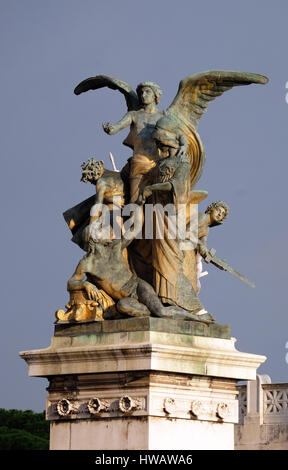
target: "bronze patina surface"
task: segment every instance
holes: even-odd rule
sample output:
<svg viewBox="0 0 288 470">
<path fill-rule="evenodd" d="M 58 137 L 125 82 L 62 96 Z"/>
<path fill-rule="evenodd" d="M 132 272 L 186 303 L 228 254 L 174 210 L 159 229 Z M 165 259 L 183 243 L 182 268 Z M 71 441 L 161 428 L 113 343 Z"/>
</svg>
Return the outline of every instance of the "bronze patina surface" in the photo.
<svg viewBox="0 0 288 470">
<path fill-rule="evenodd" d="M 268 79 L 262 75 L 244 72 L 215 70 L 187 76 L 180 82 L 176 96 L 170 106 L 163 112 L 158 107 L 162 92 L 158 84 L 150 81 L 141 82 L 135 90 L 122 80 L 100 74 L 84 80 L 74 89 L 75 95 L 105 87 L 120 91 L 126 99 L 127 113 L 115 124 L 103 122 L 103 129 L 110 136 L 128 127 L 130 131 L 123 143 L 132 149 L 133 153 L 121 171 L 105 169 L 103 161 L 90 158 L 82 166 L 82 181 L 91 183 L 95 188 L 94 195 L 63 213 L 73 236 L 72 240 L 85 252 L 67 286 L 71 297 L 65 309 L 56 311 L 56 334 L 77 328 L 99 331 L 115 327 L 121 330 L 124 325 L 141 329 L 143 324 L 150 328 L 181 328 L 190 333 L 227 335 L 227 328 L 214 323 L 214 317 L 208 313 L 199 297 L 203 260 L 231 273 L 252 287 L 252 283 L 221 259 L 215 257 L 215 250 L 207 248 L 207 239 L 210 228 L 222 224 L 230 211 L 225 201 L 211 202 L 204 213 L 199 213 L 195 220 L 191 215 L 191 207 L 197 206 L 209 194 L 205 190 L 194 190 L 205 165 L 205 151 L 197 129 L 199 121 L 211 101 L 236 86 L 267 83 Z M 171 237 L 171 215 L 167 207 L 173 207 L 173 217 L 183 222 L 185 237 L 181 236 L 177 229 Z M 146 210 L 148 206 L 152 208 L 154 225 L 151 236 L 146 236 L 149 221 Z M 131 225 L 127 226 L 127 214 L 124 210 L 128 203 L 133 204 Z M 193 242 L 189 230 L 192 219 L 198 223 Z M 117 217 L 119 231 L 115 233 L 115 221 Z M 106 231 L 102 231 L 105 217 Z M 159 226 L 162 231 L 160 237 L 157 231 Z"/>
</svg>

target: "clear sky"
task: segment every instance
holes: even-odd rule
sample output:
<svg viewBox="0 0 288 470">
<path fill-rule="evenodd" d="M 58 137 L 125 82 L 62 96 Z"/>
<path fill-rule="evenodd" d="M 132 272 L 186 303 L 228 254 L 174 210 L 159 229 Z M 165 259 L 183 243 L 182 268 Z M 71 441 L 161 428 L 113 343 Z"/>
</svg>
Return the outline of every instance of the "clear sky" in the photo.
<svg viewBox="0 0 288 470">
<path fill-rule="evenodd" d="M 125 80 L 135 88 L 140 81 L 153 80 L 161 86 L 164 93 L 158 108 L 166 109 L 174 98 L 180 80 L 189 74 L 215 69 L 238 70 L 266 75 L 271 80 L 267 86 L 254 85 L 233 89 L 211 103 L 198 128 L 206 150 L 207 161 L 197 187 L 208 191 L 207 203 L 221 199 L 226 201 L 232 211 L 222 227 L 211 230 L 209 244 L 236 269 L 256 284 L 255 290 L 228 274 L 208 265 L 209 275 L 203 278 L 200 297 L 207 310 L 215 316 L 218 323 L 230 324 L 238 350 L 267 356 L 267 360 L 258 373 L 269 374 L 273 382 L 288 382 L 288 365 L 285 361 L 288 340 L 287 317 L 287 168 L 287 131 L 288 109 L 285 85 L 288 80 L 287 57 L 287 23 L 288 5 L 287 1 L 247 0 L 238 1 L 224 0 L 199 2 L 192 0 L 163 1 L 113 0 L 0 0 L 1 185 L 1 354 L 0 407 L 39 410 L 45 409 L 47 379 L 28 378 L 26 364 L 18 355 L 19 351 L 48 347 L 54 328 L 54 312 L 68 303 L 66 284 L 82 254 L 81 250 L 70 241 L 71 236 L 62 216 L 62 212 L 94 193 L 92 186 L 80 182 L 81 163 L 91 156 L 104 160 L 106 168 L 111 168 L 108 156 L 112 151 L 119 169 L 132 154 L 122 143 L 127 131 L 111 136 L 105 135 L 101 125 L 103 121 L 117 121 L 127 109 L 121 93 L 106 89 L 75 96 L 72 90 L 82 79 L 98 74 L 106 74 Z M 200 204 L 200 210 L 206 210 L 205 202 Z"/>
</svg>

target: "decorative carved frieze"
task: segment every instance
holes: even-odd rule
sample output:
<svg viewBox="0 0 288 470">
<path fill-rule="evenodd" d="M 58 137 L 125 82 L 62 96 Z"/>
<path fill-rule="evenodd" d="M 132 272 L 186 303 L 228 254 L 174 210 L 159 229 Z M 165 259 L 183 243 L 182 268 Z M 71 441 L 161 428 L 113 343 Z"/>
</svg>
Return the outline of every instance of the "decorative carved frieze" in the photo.
<svg viewBox="0 0 288 470">
<path fill-rule="evenodd" d="M 222 403 L 218 403 L 217 408 L 217 413 L 218 417 L 219 417 L 224 420 L 225 419 L 227 419 L 231 414 L 231 410 L 228 404 L 224 402 L 220 402 Z"/>
<path fill-rule="evenodd" d="M 163 408 L 166 413 L 171 414 L 175 413 L 175 412 L 177 408 L 176 401 L 175 399 L 171 397 L 168 397 L 164 399 Z"/>
<path fill-rule="evenodd" d="M 127 395 L 120 398 L 119 403 L 119 409 L 124 413 L 130 413 L 133 411 L 141 409 L 141 400 L 140 400 L 136 398 L 131 398 L 131 397 Z"/>
<path fill-rule="evenodd" d="M 107 412 L 109 409 L 109 402 L 105 400 L 102 400 L 98 398 L 91 398 L 88 403 L 87 406 L 90 413 L 90 414 L 95 415 L 96 415 L 102 412 Z"/>
<path fill-rule="evenodd" d="M 63 398 L 57 401 L 48 402 L 47 411 L 47 419 L 53 420 L 65 417 L 68 419 L 89 419 L 89 417 L 96 416 L 101 414 L 101 418 L 109 417 L 117 415 L 129 415 L 139 411 L 145 414 L 147 410 L 145 397 L 132 397 L 129 395 L 124 395 L 119 398 L 107 398 L 93 397 L 89 399 L 77 399 L 77 402 L 69 398 Z M 160 398 L 156 400 L 149 412 L 157 416 L 171 415 L 178 418 L 187 419 L 192 418 L 200 420 L 216 421 L 223 420 L 221 421 L 237 422 L 237 401 L 229 401 L 205 400 L 207 399 L 200 400 L 196 399 L 192 401 L 185 399 L 170 397 Z"/>
<path fill-rule="evenodd" d="M 206 401 L 194 400 L 191 404 L 191 412 L 193 416 L 199 419 L 212 420 L 219 418 L 223 420 L 226 420 L 233 417 L 233 411 L 227 402 L 218 402 L 218 403 L 214 401 L 210 402 Z"/>
<path fill-rule="evenodd" d="M 119 398 L 112 397 L 110 398 L 91 397 L 93 398 L 82 398 L 77 397 L 77 402 L 69 397 L 69 399 L 67 398 L 48 400 L 47 405 L 47 420 L 56 420 L 65 417 L 68 419 L 89 419 L 89 417 L 96 416 L 101 414 L 101 418 L 109 417 L 117 415 L 122 415 L 131 414 L 135 412 L 145 412 L 146 406 L 146 397 L 132 397 L 128 395 L 124 395 Z"/>
<path fill-rule="evenodd" d="M 196 400 L 192 402 L 191 407 L 191 411 L 194 416 L 198 418 L 200 416 L 207 412 L 204 405 L 202 401 Z"/>
<path fill-rule="evenodd" d="M 65 417 L 73 413 L 78 413 L 78 407 L 68 399 L 62 399 L 58 401 L 56 406 L 57 412 L 59 416 Z"/>
</svg>

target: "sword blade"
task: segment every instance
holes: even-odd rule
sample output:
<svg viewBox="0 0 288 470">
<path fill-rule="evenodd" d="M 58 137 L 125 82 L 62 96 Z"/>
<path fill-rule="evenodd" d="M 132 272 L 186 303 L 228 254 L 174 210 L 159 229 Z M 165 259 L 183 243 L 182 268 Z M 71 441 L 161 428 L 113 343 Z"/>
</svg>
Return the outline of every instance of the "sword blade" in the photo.
<svg viewBox="0 0 288 470">
<path fill-rule="evenodd" d="M 228 264 L 217 258 L 213 257 L 210 262 L 220 269 L 230 272 L 230 273 L 238 278 L 244 282 L 248 285 L 253 288 L 255 288 L 255 284 L 254 284 L 251 282 L 244 276 L 229 266 Z"/>
</svg>

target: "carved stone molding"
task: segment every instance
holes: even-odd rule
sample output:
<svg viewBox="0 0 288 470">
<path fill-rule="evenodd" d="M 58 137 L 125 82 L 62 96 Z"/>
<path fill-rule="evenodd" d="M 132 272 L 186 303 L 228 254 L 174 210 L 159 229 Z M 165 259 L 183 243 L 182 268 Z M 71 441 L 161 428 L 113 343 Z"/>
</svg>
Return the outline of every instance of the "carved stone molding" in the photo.
<svg viewBox="0 0 288 470">
<path fill-rule="evenodd" d="M 77 406 L 67 399 L 62 399 L 58 401 L 56 406 L 57 412 L 59 416 L 67 416 L 74 412 L 75 413 L 79 412 Z"/>
<path fill-rule="evenodd" d="M 109 403 L 107 401 L 103 400 L 100 399 L 96 397 L 97 398 L 91 398 L 88 403 L 87 406 L 90 413 L 90 414 L 95 415 L 99 414 L 99 413 L 108 411 L 109 407 Z"/>
<path fill-rule="evenodd" d="M 133 343 L 128 344 L 126 336 L 121 337 L 118 344 L 112 333 L 115 342 L 107 343 L 107 339 L 104 333 L 99 334 L 99 343 L 89 342 L 83 346 L 80 340 L 81 336 L 73 336 L 73 341 L 67 348 L 66 337 L 54 337 L 50 347 L 40 350 L 22 352 L 21 357 L 29 364 L 29 376 L 52 377 L 62 375 L 64 370 L 65 375 L 76 375 L 80 369 L 82 374 L 108 373 L 135 372 L 140 370 L 149 372 L 152 361 L 154 370 L 169 370 L 175 373 L 185 373 L 191 375 L 199 374 L 205 360 L 205 374 L 210 377 L 218 377 L 242 380 L 254 380 L 255 371 L 265 359 L 265 357 L 238 352 L 235 348 L 235 340 L 191 335 L 191 339 L 187 334 L 187 346 L 176 344 L 170 344 L 166 336 L 170 339 L 170 335 L 164 335 L 159 332 L 153 331 L 153 344 L 144 338 L 144 331 L 140 336 L 141 341 L 139 345 L 139 331 L 131 331 Z M 101 324 L 106 322 L 94 323 Z"/>
<path fill-rule="evenodd" d="M 131 397 L 127 395 L 120 398 L 119 403 L 119 409 L 124 413 L 129 413 L 133 411 L 139 409 L 137 410 L 141 409 L 141 402 L 139 399 L 135 398 L 131 398 Z"/>
<path fill-rule="evenodd" d="M 204 401 L 196 400 L 191 403 L 191 412 L 196 418 L 201 419 L 210 419 L 214 420 L 220 417 L 222 420 L 226 420 L 229 418 L 231 418 L 233 413 L 228 403 L 224 402 L 217 402 L 219 403 L 211 402 L 211 403 Z"/>
<path fill-rule="evenodd" d="M 196 400 L 192 402 L 191 406 L 191 410 L 192 414 L 196 417 L 198 417 L 204 413 L 206 411 L 204 406 L 203 402 L 199 401 L 200 400 Z"/>
<path fill-rule="evenodd" d="M 228 404 L 224 402 L 219 402 L 217 406 L 217 415 L 222 419 L 227 419 L 231 414 L 231 410 Z"/>
<path fill-rule="evenodd" d="M 171 414 L 176 411 L 176 407 L 177 408 L 175 399 L 171 397 L 168 397 L 164 399 L 163 408 L 166 413 Z"/>
</svg>

